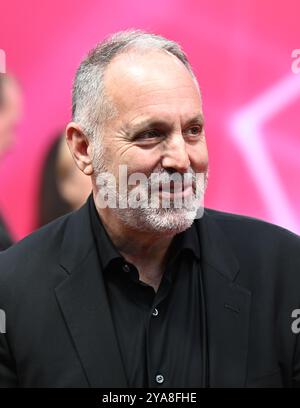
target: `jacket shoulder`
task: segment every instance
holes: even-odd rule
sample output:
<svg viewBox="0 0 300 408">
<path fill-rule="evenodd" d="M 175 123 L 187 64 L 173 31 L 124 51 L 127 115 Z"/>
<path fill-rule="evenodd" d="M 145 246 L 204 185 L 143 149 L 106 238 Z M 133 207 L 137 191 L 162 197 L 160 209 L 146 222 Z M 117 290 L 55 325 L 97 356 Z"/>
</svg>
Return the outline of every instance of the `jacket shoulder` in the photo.
<svg viewBox="0 0 300 408">
<path fill-rule="evenodd" d="M 25 276 L 35 269 L 35 265 L 40 268 L 47 265 L 50 261 L 58 255 L 66 226 L 72 213 L 68 213 L 33 232 L 4 251 L 0 252 L 0 281 L 8 281 L 11 279 L 15 279 L 16 275 L 21 274 Z"/>
<path fill-rule="evenodd" d="M 270 235 L 275 239 L 286 239 L 294 241 L 300 244 L 300 237 L 295 233 L 285 228 L 258 218 L 253 217 L 234 213 L 225 212 L 213 209 L 206 208 L 204 213 L 206 217 L 210 219 L 215 221 L 220 227 L 226 231 L 232 230 L 233 231 L 240 231 L 240 233 L 246 233 L 248 232 L 259 233 L 259 236 Z"/>
<path fill-rule="evenodd" d="M 250 216 L 237 213 L 235 213 L 227 212 L 209 208 L 205 208 L 205 215 L 206 215 L 217 220 L 223 221 L 227 221 L 238 222 L 236 221 L 247 223 L 247 222 L 264 225 L 266 226 L 273 227 L 288 231 L 288 230 L 277 225 L 269 222 L 262 219 Z"/>
</svg>

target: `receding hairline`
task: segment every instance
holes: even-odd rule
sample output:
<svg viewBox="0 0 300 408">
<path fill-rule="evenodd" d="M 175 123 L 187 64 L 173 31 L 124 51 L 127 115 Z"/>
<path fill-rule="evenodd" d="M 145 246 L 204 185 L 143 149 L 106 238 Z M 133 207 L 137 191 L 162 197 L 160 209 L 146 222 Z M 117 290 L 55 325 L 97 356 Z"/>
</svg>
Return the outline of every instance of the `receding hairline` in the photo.
<svg viewBox="0 0 300 408">
<path fill-rule="evenodd" d="M 175 64 L 178 63 L 178 65 L 185 69 L 185 70 L 196 83 L 199 90 L 199 85 L 197 80 L 194 74 L 188 68 L 178 57 L 167 50 L 150 47 L 147 50 L 140 47 L 136 48 L 137 47 L 132 47 L 123 52 L 118 54 L 114 56 L 112 60 L 108 63 L 103 72 L 103 81 L 104 89 L 106 96 L 108 96 L 107 91 L 107 83 L 106 81 L 112 66 L 118 63 L 118 60 L 122 60 L 122 58 L 127 57 L 134 56 L 134 54 L 141 57 L 149 55 L 149 52 L 155 54 L 160 54 L 163 56 L 167 56 L 171 58 Z M 124 68 L 126 72 L 126 67 L 124 64 Z M 137 61 L 137 66 L 139 63 Z M 122 61 L 119 62 L 122 64 Z M 122 75 L 122 72 L 119 74 Z"/>
<path fill-rule="evenodd" d="M 120 31 L 108 36 L 89 51 L 87 55 L 81 62 L 76 72 L 73 84 L 72 99 L 72 116 L 75 121 L 81 124 L 88 134 L 92 134 L 97 131 L 96 127 L 100 122 L 104 123 L 109 116 L 113 115 L 113 105 L 109 99 L 109 97 L 104 79 L 110 68 L 117 58 L 127 54 L 146 54 L 150 52 L 163 52 L 174 57 L 181 62 L 190 74 L 200 93 L 199 85 L 190 63 L 180 44 L 157 34 L 131 29 L 130 30 Z M 100 104 L 97 116 L 95 107 L 97 103 L 96 90 L 99 90 L 98 96 Z"/>
</svg>

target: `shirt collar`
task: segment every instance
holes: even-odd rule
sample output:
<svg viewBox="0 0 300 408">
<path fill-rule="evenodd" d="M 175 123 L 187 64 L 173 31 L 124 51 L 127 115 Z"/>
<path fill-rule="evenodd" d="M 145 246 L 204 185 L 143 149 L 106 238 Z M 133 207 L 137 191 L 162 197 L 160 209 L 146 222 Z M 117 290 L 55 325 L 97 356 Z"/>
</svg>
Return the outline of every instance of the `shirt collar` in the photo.
<svg viewBox="0 0 300 408">
<path fill-rule="evenodd" d="M 119 252 L 113 243 L 108 234 L 103 224 L 96 208 L 93 197 L 93 194 L 91 194 L 88 199 L 89 203 L 89 208 L 91 220 L 92 228 L 97 247 L 98 252 L 103 269 L 104 271 L 108 267 L 111 262 L 118 259 L 125 262 L 124 258 Z"/>
<path fill-rule="evenodd" d="M 104 270 L 109 266 L 109 264 L 115 260 L 126 262 L 125 258 L 120 253 L 111 240 L 102 222 L 95 205 L 93 197 L 93 193 L 89 197 L 89 206 L 92 228 L 100 259 Z M 195 223 L 193 223 L 191 227 L 175 236 L 169 249 L 168 259 L 173 262 L 180 254 L 190 252 L 199 260 L 200 258 L 200 245 Z"/>
<path fill-rule="evenodd" d="M 178 234 L 174 237 L 169 250 L 169 254 L 168 258 L 174 260 L 180 255 L 184 253 L 190 253 L 199 260 L 200 258 L 200 245 L 196 227 L 194 222 L 190 228 Z"/>
</svg>

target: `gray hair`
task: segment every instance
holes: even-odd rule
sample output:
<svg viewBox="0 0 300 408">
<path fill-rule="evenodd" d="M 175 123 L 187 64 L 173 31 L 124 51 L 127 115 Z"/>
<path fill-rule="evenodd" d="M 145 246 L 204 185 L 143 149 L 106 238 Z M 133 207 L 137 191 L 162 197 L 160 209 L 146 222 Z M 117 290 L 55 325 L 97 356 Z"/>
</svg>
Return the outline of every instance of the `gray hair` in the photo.
<svg viewBox="0 0 300 408">
<path fill-rule="evenodd" d="M 104 78 L 105 70 L 110 63 L 116 56 L 131 50 L 141 51 L 149 48 L 166 51 L 172 54 L 176 57 L 184 64 L 191 74 L 198 87 L 198 84 L 189 62 L 180 45 L 161 36 L 139 30 L 128 30 L 115 33 L 105 39 L 89 52 L 87 56 L 81 63 L 76 73 L 73 84 L 72 97 L 72 116 L 74 121 L 78 123 L 89 138 L 94 139 L 97 135 L 98 131 L 108 119 L 113 117 L 116 113 L 114 106 L 105 93 Z"/>
</svg>

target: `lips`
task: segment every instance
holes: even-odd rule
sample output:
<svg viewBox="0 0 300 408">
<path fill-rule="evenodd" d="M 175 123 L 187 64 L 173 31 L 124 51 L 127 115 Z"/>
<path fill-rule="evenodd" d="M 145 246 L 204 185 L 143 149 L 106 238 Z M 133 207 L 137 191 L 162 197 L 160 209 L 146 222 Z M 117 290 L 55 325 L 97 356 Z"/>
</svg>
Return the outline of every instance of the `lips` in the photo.
<svg viewBox="0 0 300 408">
<path fill-rule="evenodd" d="M 192 183 L 186 184 L 183 185 L 182 183 L 176 184 L 171 183 L 171 185 L 163 185 L 165 184 L 160 185 L 159 190 L 159 195 L 162 197 L 174 199 L 177 197 L 177 198 L 181 198 L 189 196 L 193 193 L 193 187 Z"/>
<path fill-rule="evenodd" d="M 181 193 L 189 189 L 194 188 L 192 181 L 188 181 L 190 182 L 181 183 L 181 182 L 178 183 L 174 182 L 163 184 L 165 183 L 160 183 L 159 188 L 159 192 L 176 193 Z"/>
<path fill-rule="evenodd" d="M 171 198 L 187 196 L 191 194 L 196 192 L 196 181 L 191 173 L 187 173 L 183 175 L 179 174 L 178 177 L 176 174 L 168 175 L 162 174 L 159 178 L 155 178 L 151 179 L 148 185 L 149 195 L 157 194 L 162 197 L 163 196 Z"/>
</svg>

